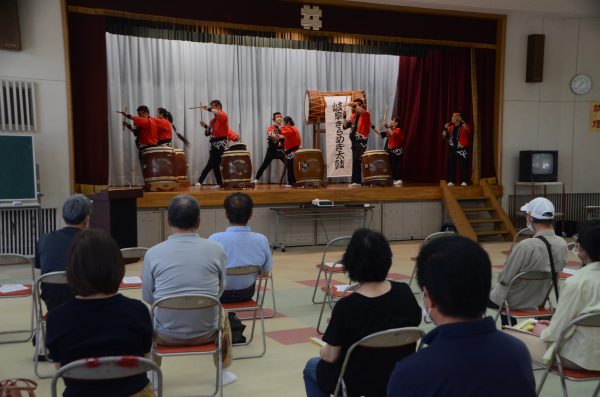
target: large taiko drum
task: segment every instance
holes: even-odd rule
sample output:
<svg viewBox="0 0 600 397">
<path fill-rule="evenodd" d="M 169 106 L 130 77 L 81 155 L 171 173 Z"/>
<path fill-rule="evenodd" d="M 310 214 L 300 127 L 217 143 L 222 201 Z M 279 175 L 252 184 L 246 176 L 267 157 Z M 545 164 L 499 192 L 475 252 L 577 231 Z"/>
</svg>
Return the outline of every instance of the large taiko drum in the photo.
<svg viewBox="0 0 600 397">
<path fill-rule="evenodd" d="M 367 104 L 366 99 L 366 95 L 364 90 L 341 91 L 329 91 L 307 90 L 305 94 L 305 120 L 306 124 L 325 123 L 325 103 L 324 96 L 349 96 L 351 100 L 355 98 L 360 98 L 364 101 L 365 105 Z"/>
<path fill-rule="evenodd" d="M 180 187 L 189 187 L 189 181 L 187 176 L 188 166 L 184 150 L 182 149 L 174 149 L 175 158 L 174 173 L 177 179 L 177 181 Z"/>
<path fill-rule="evenodd" d="M 233 143 L 229 144 L 228 151 L 246 151 L 247 149 L 247 148 L 246 144 L 239 142 L 235 142 L 237 143 Z"/>
<path fill-rule="evenodd" d="M 379 184 L 386 185 L 391 182 L 391 171 L 389 155 L 385 150 L 373 150 L 364 152 L 361 159 L 362 177 L 365 184 Z"/>
<path fill-rule="evenodd" d="M 174 171 L 176 161 L 173 147 L 163 146 L 145 148 L 142 155 L 142 160 L 143 164 L 142 169 L 146 190 L 151 191 L 170 191 L 177 190 L 179 185 Z"/>
<path fill-rule="evenodd" d="M 221 169 L 224 188 L 238 188 L 251 187 L 252 167 L 250 153 L 246 151 L 236 151 L 228 150 L 223 153 L 221 160 Z"/>
<path fill-rule="evenodd" d="M 302 149 L 295 152 L 294 159 L 293 158 L 294 173 L 297 183 L 301 184 L 306 183 L 310 184 L 321 183 L 324 178 L 324 162 L 321 150 L 317 149 Z"/>
</svg>

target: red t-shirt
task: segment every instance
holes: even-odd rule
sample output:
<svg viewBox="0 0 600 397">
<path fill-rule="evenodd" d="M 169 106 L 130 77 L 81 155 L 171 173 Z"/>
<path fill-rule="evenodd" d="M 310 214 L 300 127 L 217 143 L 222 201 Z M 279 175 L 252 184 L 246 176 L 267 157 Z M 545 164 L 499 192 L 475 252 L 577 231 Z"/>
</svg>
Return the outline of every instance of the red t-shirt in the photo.
<svg viewBox="0 0 600 397">
<path fill-rule="evenodd" d="M 404 135 L 403 131 L 399 128 L 395 128 L 394 130 L 393 128 L 393 134 L 390 136 L 388 136 L 388 147 L 391 149 L 396 149 L 403 146 L 404 140 Z"/>
<path fill-rule="evenodd" d="M 227 136 L 229 141 L 238 142 L 240 139 L 239 135 L 232 130 L 229 129 L 228 132 Z"/>
<path fill-rule="evenodd" d="M 157 125 L 158 133 L 158 141 L 167 140 L 171 140 L 172 138 L 172 126 L 170 122 L 166 119 L 162 118 L 152 118 L 156 124 Z"/>
<path fill-rule="evenodd" d="M 298 130 L 295 126 L 283 126 L 279 129 L 281 130 L 281 134 L 284 138 L 284 149 L 287 151 L 295 147 L 299 147 L 301 144 L 301 138 L 300 134 Z"/>
<path fill-rule="evenodd" d="M 138 129 L 137 135 L 139 144 L 144 145 L 156 145 L 158 140 L 158 129 L 156 124 L 152 118 L 138 117 L 132 117 L 134 126 Z"/>
<path fill-rule="evenodd" d="M 357 132 L 363 136 L 363 137 L 368 138 L 371 128 L 370 113 L 365 110 L 360 114 L 360 117 L 358 121 Z M 350 120 L 353 126 L 355 117 L 360 113 L 352 113 L 350 116 Z"/>
<path fill-rule="evenodd" d="M 229 129 L 228 122 L 228 117 L 226 113 L 221 110 L 217 113 L 214 113 L 214 117 L 210 120 L 210 126 L 212 130 L 212 136 L 216 138 L 227 138 Z"/>
<path fill-rule="evenodd" d="M 277 130 L 275 126 L 273 125 L 272 125 L 268 127 L 267 132 L 268 143 L 275 142 L 276 142 L 278 147 L 281 148 L 283 148 L 283 140 L 281 139 L 277 140 L 279 141 L 274 141 L 272 137 L 273 134 L 277 134 Z M 280 127 L 279 127 L 280 129 L 282 128 Z"/>
</svg>

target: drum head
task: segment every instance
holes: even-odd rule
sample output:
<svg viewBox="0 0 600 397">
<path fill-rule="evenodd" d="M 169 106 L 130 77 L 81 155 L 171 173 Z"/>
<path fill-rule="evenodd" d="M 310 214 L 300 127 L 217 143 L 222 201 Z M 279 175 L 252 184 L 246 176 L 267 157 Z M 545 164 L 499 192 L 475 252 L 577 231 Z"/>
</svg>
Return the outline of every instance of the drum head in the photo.
<svg viewBox="0 0 600 397">
<path fill-rule="evenodd" d="M 309 124 L 310 103 L 309 93 L 308 89 L 305 93 L 304 109 L 305 123 L 308 124 Z"/>
</svg>

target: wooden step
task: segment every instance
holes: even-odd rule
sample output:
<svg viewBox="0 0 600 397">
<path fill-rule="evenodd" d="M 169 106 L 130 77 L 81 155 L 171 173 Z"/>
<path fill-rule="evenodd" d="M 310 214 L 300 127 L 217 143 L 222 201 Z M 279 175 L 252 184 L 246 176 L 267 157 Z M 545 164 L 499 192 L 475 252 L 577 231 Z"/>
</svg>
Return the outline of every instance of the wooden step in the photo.
<svg viewBox="0 0 600 397">
<path fill-rule="evenodd" d="M 489 211 L 493 211 L 496 209 L 493 207 L 463 207 L 461 208 L 463 212 L 470 212 Z"/>
<path fill-rule="evenodd" d="M 477 218 L 475 219 L 469 219 L 469 221 L 471 224 L 475 224 L 494 223 L 502 223 L 502 220 L 497 218 Z"/>
<path fill-rule="evenodd" d="M 475 233 L 479 236 L 502 235 L 507 234 L 510 232 L 504 229 L 498 229 L 496 230 L 475 230 Z"/>
<path fill-rule="evenodd" d="M 484 196 L 475 196 L 473 197 L 457 197 L 457 200 L 460 201 L 466 201 L 483 200 L 488 200 L 488 197 Z"/>
</svg>

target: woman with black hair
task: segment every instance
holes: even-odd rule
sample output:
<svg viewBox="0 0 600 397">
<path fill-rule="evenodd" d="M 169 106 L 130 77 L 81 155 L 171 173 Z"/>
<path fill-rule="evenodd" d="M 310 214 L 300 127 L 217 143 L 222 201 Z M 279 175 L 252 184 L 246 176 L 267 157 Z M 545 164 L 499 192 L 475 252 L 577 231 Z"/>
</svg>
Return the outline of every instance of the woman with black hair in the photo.
<svg viewBox="0 0 600 397">
<path fill-rule="evenodd" d="M 330 321 L 322 340 L 327 343 L 320 351 L 320 357 L 313 358 L 308 361 L 304 370 L 304 379 L 307 397 L 315 397 L 328 396 L 333 393 L 346 353 L 352 344 L 373 333 L 395 328 L 416 326 L 420 324 L 422 312 L 409 286 L 405 283 L 391 282 L 386 279 L 392 263 L 392 253 L 388 242 L 380 233 L 361 227 L 355 231 L 348 245 L 342 261 L 351 280 L 359 284 L 358 288 L 351 294 L 343 298 L 335 305 Z M 354 351 L 346 369 L 344 379 L 350 396 L 385 396 L 388 379 L 396 362 L 415 352 L 415 344 L 408 346 L 391 349 L 369 349 L 369 351 L 359 348 Z"/>
<path fill-rule="evenodd" d="M 189 148 L 190 144 L 189 141 L 182 135 L 178 133 L 174 124 L 173 123 L 173 117 L 171 113 L 166 108 L 158 107 L 157 110 L 157 116 L 155 119 L 158 129 L 158 145 L 166 145 L 171 146 L 172 140 L 172 132 L 174 131 L 179 139 L 182 140 L 185 146 Z"/>
</svg>

